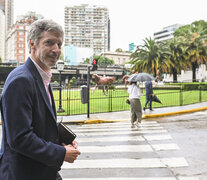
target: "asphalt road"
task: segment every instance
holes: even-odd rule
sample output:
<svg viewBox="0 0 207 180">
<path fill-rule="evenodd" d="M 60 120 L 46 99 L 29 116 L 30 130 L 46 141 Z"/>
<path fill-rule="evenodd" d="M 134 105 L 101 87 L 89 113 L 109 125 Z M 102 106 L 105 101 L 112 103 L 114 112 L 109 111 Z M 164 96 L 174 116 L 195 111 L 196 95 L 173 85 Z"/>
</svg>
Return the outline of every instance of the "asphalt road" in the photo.
<svg viewBox="0 0 207 180">
<path fill-rule="evenodd" d="M 70 125 L 70 128 L 74 130 L 78 136 L 79 148 L 82 153 L 74 164 L 64 163 L 60 172 L 64 180 L 102 180 L 106 179 L 125 180 L 207 180 L 207 110 L 198 112 L 173 116 L 167 116 L 143 121 L 142 126 L 131 130 L 130 124 L 128 122 L 96 124 L 74 125 Z M 0 127 L 0 135 L 1 133 L 1 125 Z"/>
<path fill-rule="evenodd" d="M 182 151 L 183 157 L 184 155 L 189 164 L 189 167 L 186 169 L 174 169 L 174 174 L 179 174 L 196 175 L 198 176 L 200 180 L 207 180 L 207 111 L 202 111 L 198 112 L 192 113 L 189 114 L 165 117 L 157 119 L 157 120 L 161 125 L 161 126 L 165 127 L 176 143 L 180 148 Z"/>
<path fill-rule="evenodd" d="M 74 164 L 63 166 L 61 174 L 65 180 L 74 179 L 74 180 L 85 179 L 96 180 L 100 179 L 139 180 L 207 180 L 207 111 L 202 111 L 188 114 L 150 119 L 148 122 L 156 122 L 149 127 L 144 125 L 143 127 L 131 130 L 129 124 L 121 125 L 121 123 L 112 123 L 93 125 L 93 124 L 78 126 L 69 126 L 76 131 L 80 140 L 79 145 L 82 154 Z M 156 159 L 163 162 L 166 158 L 170 164 L 166 163 L 164 167 L 161 167 L 155 163 Z M 106 161 L 109 165 L 103 165 Z M 148 149 L 146 148 L 152 148 L 152 152 Z M 122 161 L 123 159 L 127 160 L 126 162 Z M 131 162 L 131 160 L 135 160 L 135 162 Z M 143 138 L 143 141 L 138 138 Z M 150 162 L 145 161 L 150 159 Z M 135 145 L 135 150 L 133 149 Z"/>
</svg>

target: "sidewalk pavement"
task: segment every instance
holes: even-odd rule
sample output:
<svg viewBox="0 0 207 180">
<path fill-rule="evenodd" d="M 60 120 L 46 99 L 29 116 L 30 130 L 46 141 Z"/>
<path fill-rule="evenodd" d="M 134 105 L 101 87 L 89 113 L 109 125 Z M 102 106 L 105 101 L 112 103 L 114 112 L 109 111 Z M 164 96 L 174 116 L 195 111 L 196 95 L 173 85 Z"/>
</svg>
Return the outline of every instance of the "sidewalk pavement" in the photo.
<svg viewBox="0 0 207 180">
<path fill-rule="evenodd" d="M 90 114 L 90 118 L 87 118 L 87 114 L 81 115 L 62 116 L 58 116 L 58 121 L 62 120 L 64 123 L 71 124 L 78 124 L 107 123 L 117 122 L 126 121 L 130 121 L 130 111 L 122 111 L 118 112 L 100 113 L 94 114 Z M 191 113 L 194 112 L 207 110 L 207 102 L 201 102 L 203 103 L 199 103 L 182 106 L 168 107 L 158 108 L 154 108 L 152 112 L 148 109 L 146 109 L 143 113 L 142 118 L 148 120 L 151 118 L 161 117 L 165 116 L 176 115 L 187 113 Z M 1 124 L 1 116 L 0 118 L 0 126 Z"/>
<path fill-rule="evenodd" d="M 61 118 L 62 118 L 63 122 L 69 124 L 78 124 L 107 123 L 117 122 L 126 121 L 130 121 L 130 111 L 123 111 L 119 112 L 114 112 L 104 113 L 90 114 L 89 118 L 87 118 L 87 114 L 81 115 L 63 116 L 58 117 Z M 207 102 L 201 102 L 203 103 L 199 103 L 188 105 L 182 106 L 168 107 L 158 108 L 154 108 L 152 112 L 148 109 L 147 109 L 144 111 L 143 112 L 142 118 L 148 120 L 151 118 L 161 117 L 165 116 L 176 115 L 187 113 L 190 113 L 200 111 L 207 110 Z"/>
</svg>

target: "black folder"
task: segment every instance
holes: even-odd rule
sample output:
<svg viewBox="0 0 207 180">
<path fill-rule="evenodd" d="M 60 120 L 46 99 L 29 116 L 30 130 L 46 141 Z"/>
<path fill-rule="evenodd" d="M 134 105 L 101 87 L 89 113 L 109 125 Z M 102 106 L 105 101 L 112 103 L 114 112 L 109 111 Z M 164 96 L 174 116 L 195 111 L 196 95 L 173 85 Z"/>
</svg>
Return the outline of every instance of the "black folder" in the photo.
<svg viewBox="0 0 207 180">
<path fill-rule="evenodd" d="M 62 144 L 63 143 L 67 145 L 70 144 L 72 144 L 73 140 L 76 138 L 76 134 L 74 132 L 61 122 L 59 122 L 58 124 L 59 138 L 59 142 Z"/>
</svg>

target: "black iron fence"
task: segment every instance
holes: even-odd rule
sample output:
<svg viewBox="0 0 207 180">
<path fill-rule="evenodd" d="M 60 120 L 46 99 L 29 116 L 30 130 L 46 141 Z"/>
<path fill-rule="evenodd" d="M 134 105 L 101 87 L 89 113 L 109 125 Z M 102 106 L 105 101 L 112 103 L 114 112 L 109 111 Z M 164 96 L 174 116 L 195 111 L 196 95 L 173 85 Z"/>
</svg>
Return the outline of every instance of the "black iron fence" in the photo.
<svg viewBox="0 0 207 180">
<path fill-rule="evenodd" d="M 153 102 L 153 108 L 188 105 L 190 104 L 207 101 L 207 83 L 199 83 L 195 84 L 161 85 L 157 85 L 153 87 L 154 93 L 160 100 L 162 104 Z M 89 93 L 89 114 L 97 113 L 112 112 L 129 110 L 130 106 L 125 102 L 128 97 L 127 89 L 121 85 L 113 85 L 107 92 L 103 93 L 103 86 L 99 86 L 94 92 L 94 87 L 91 87 Z M 76 87 L 62 88 L 61 94 L 62 92 L 61 106 L 66 111 L 62 113 L 58 113 L 58 115 L 68 115 L 87 114 L 88 112 L 87 104 L 81 104 L 81 87 L 80 87 Z M 57 110 L 59 105 L 59 88 L 54 86 L 53 91 Z M 141 103 L 143 107 L 146 99 L 144 86 L 140 85 L 143 96 L 141 96 Z"/>
</svg>

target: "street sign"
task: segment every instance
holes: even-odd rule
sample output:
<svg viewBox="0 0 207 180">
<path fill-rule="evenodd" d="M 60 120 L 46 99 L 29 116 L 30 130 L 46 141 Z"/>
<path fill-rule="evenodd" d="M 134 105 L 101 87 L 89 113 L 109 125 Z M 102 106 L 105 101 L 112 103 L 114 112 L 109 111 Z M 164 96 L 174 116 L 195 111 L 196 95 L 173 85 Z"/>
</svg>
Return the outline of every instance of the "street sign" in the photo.
<svg viewBox="0 0 207 180">
<path fill-rule="evenodd" d="M 129 50 L 131 53 L 134 49 L 134 43 L 130 43 L 129 46 Z"/>
</svg>

